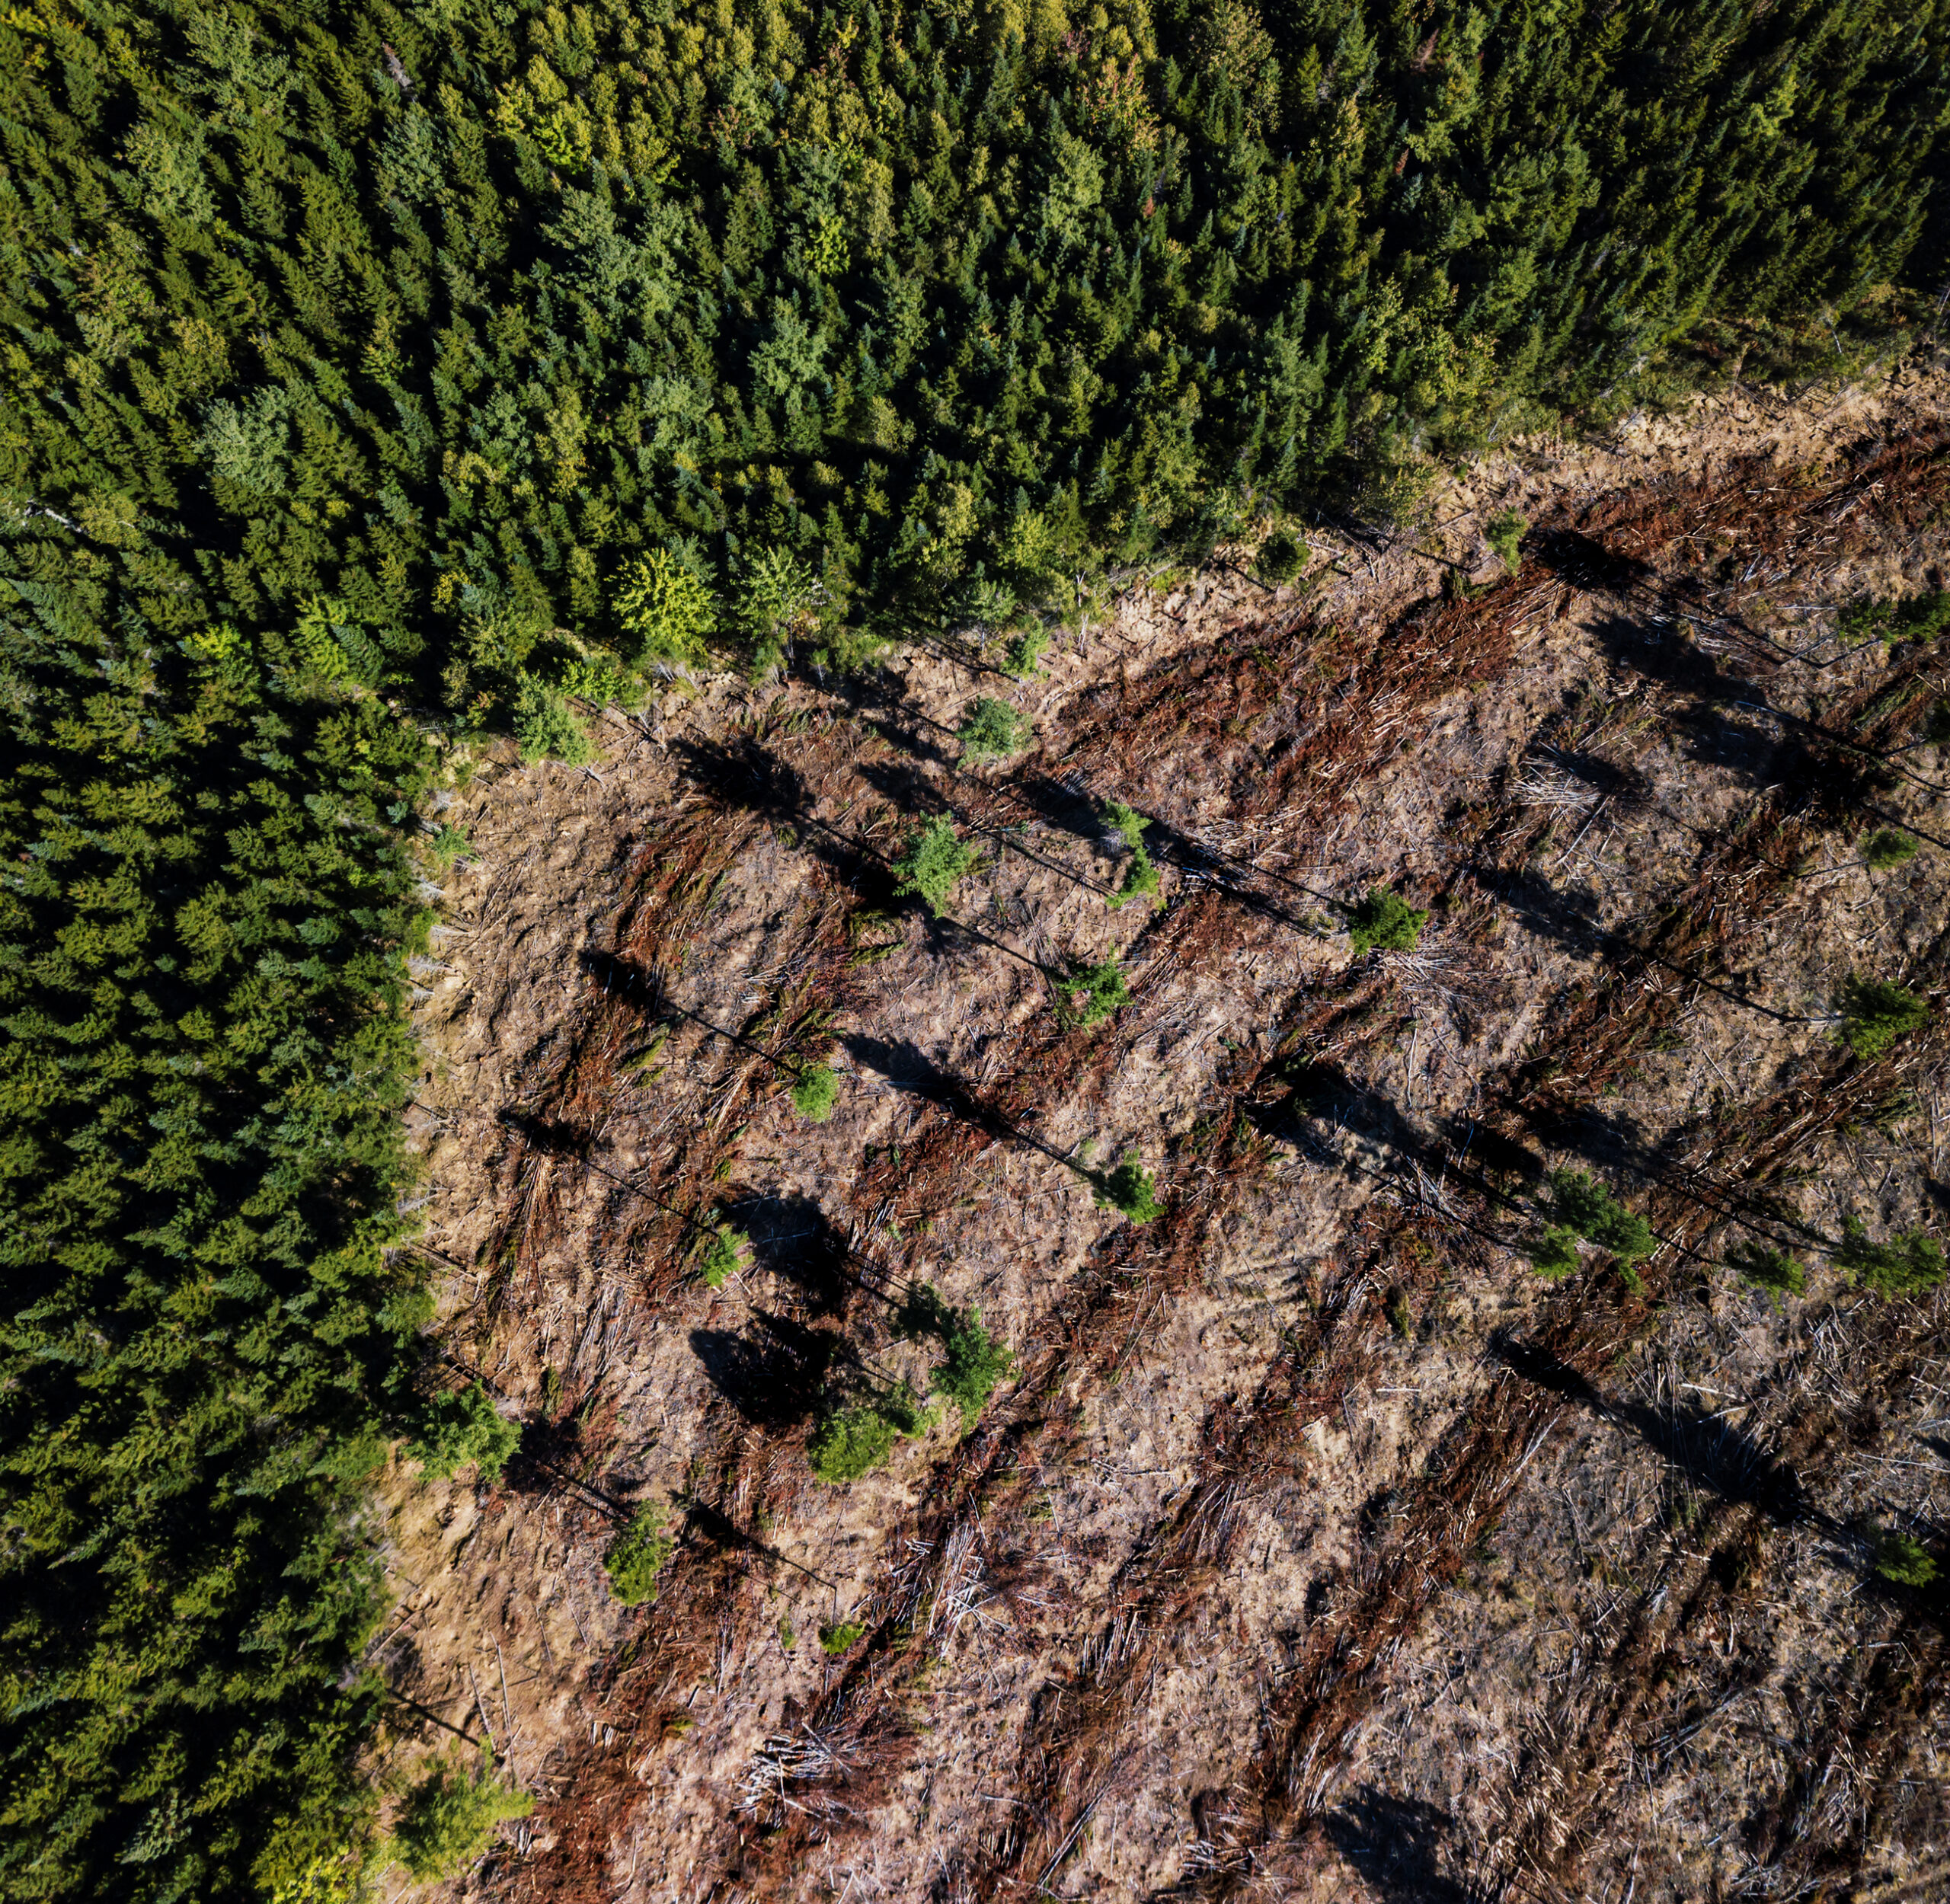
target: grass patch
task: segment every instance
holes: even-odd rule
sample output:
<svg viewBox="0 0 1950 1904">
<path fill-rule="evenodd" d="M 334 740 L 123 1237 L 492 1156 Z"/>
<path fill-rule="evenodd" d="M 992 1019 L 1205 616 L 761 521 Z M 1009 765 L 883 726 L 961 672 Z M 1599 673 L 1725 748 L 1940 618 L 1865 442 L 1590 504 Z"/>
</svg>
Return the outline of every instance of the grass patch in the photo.
<svg viewBox="0 0 1950 1904">
<path fill-rule="evenodd" d="M 830 1119 L 836 1103 L 839 1086 L 838 1076 L 831 1067 L 821 1063 L 802 1066 L 790 1086 L 790 1095 L 796 1112 L 808 1122 L 823 1122 Z"/>
</svg>

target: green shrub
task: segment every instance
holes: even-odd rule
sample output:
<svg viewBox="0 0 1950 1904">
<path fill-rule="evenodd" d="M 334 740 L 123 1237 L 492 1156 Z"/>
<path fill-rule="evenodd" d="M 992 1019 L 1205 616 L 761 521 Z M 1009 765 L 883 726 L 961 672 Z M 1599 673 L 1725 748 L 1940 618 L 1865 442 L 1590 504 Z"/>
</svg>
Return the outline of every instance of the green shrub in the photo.
<svg viewBox="0 0 1950 1904">
<path fill-rule="evenodd" d="M 1041 628 L 1024 631 L 1007 650 L 1004 662 L 1005 669 L 1018 680 L 1040 672 L 1039 664 L 1041 658 L 1049 646 L 1049 637 Z"/>
<path fill-rule="evenodd" d="M 987 1403 L 998 1383 L 1015 1372 L 1017 1362 L 1009 1350 L 991 1337 L 981 1324 L 979 1310 L 972 1308 L 951 1318 L 941 1335 L 944 1359 L 931 1372 L 930 1388 L 959 1408 L 965 1426 L 971 1425 Z"/>
<path fill-rule="evenodd" d="M 429 1474 L 446 1478 L 470 1463 L 478 1463 L 480 1478 L 487 1483 L 497 1482 L 521 1438 L 520 1424 L 501 1417 L 483 1386 L 478 1381 L 463 1390 L 444 1393 L 433 1398 L 423 1411 L 419 1435 L 409 1445 L 409 1454 L 423 1463 Z"/>
<path fill-rule="evenodd" d="M 1351 945 L 1357 957 L 1371 950 L 1409 950 L 1416 946 L 1429 915 L 1427 910 L 1412 908 L 1392 890 L 1376 886 L 1355 907 L 1347 909 Z"/>
<path fill-rule="evenodd" d="M 1859 1219 L 1852 1217 L 1844 1219 L 1844 1240 L 1834 1256 L 1837 1265 L 1852 1283 L 1888 1298 L 1922 1293 L 1936 1289 L 1944 1279 L 1944 1262 L 1942 1250 L 1936 1242 L 1917 1232 L 1900 1233 L 1882 1243 L 1872 1242 Z"/>
<path fill-rule="evenodd" d="M 491 1760 L 484 1749 L 478 1762 L 470 1767 L 468 1755 L 457 1749 L 449 1758 L 437 1763 L 411 1789 L 394 1835 L 397 1854 L 416 1881 L 443 1880 L 458 1874 L 487 1849 L 499 1823 L 529 1816 L 535 1803 L 529 1794 L 504 1787 L 495 1781 Z"/>
<path fill-rule="evenodd" d="M 821 1480 L 837 1484 L 855 1481 L 885 1463 L 898 1434 L 916 1433 L 924 1424 L 912 1398 L 899 1391 L 878 1404 L 858 1401 L 830 1409 L 817 1424 L 807 1444 L 808 1458 L 814 1474 Z"/>
<path fill-rule="evenodd" d="M 1875 1576 L 1887 1582 L 1919 1590 L 1929 1587 L 1937 1578 L 1939 1570 L 1936 1562 L 1923 1545 L 1910 1535 L 1898 1532 L 1884 1532 L 1876 1535 L 1872 1564 Z"/>
<path fill-rule="evenodd" d="M 1557 1222 L 1610 1253 L 1622 1263 L 1633 1264 L 1654 1253 L 1658 1241 L 1646 1219 L 1626 1209 L 1588 1173 L 1560 1170 L 1549 1177 Z"/>
<path fill-rule="evenodd" d="M 586 700 L 598 704 L 619 704 L 632 707 L 641 700 L 641 688 L 635 677 L 606 658 L 574 655 L 558 664 L 548 683 L 555 692 L 569 698 Z"/>
<path fill-rule="evenodd" d="M 790 1088 L 791 1099 L 798 1114 L 810 1122 L 824 1122 L 831 1116 L 837 1099 L 838 1076 L 831 1067 L 820 1063 L 801 1067 Z"/>
<path fill-rule="evenodd" d="M 967 759 L 977 759 L 1004 758 L 1021 752 L 1029 743 L 1030 719 L 1007 702 L 983 696 L 973 702 L 957 734 Z"/>
<path fill-rule="evenodd" d="M 749 1247 L 749 1239 L 742 1232 L 728 1225 L 720 1225 L 714 1229 L 706 1244 L 700 1264 L 702 1278 L 708 1287 L 715 1289 L 721 1287 L 739 1268 L 743 1250 Z"/>
<path fill-rule="evenodd" d="M 821 1627 L 819 1632 L 819 1644 L 829 1657 L 838 1658 L 847 1653 L 864 1637 L 867 1629 L 864 1622 L 849 1620 Z"/>
<path fill-rule="evenodd" d="M 665 1511 L 656 1503 L 647 1503 L 638 1508 L 622 1531 L 611 1541 L 603 1563 L 615 1597 L 624 1605 L 633 1606 L 654 1602 L 657 1577 L 674 1551 L 674 1537 L 667 1529 Z"/>
<path fill-rule="evenodd" d="M 1304 570 L 1311 553 L 1305 541 L 1290 531 L 1281 528 L 1269 533 L 1260 546 L 1255 564 L 1262 579 L 1275 586 L 1292 580 Z"/>
<path fill-rule="evenodd" d="M 596 759 L 596 750 L 584 727 L 562 695 L 531 677 L 524 676 L 515 704 L 513 727 L 523 760 L 531 762 L 551 757 L 570 766 L 583 766 Z"/>
<path fill-rule="evenodd" d="M 1095 1203 L 1100 1206 L 1114 1207 L 1134 1224 L 1146 1224 L 1162 1213 L 1165 1206 L 1154 1197 L 1154 1178 L 1133 1158 L 1122 1161 L 1109 1171 L 1092 1177 Z"/>
<path fill-rule="evenodd" d="M 1160 890 L 1159 875 L 1148 853 L 1140 846 L 1127 865 L 1122 882 L 1108 902 L 1114 909 L 1120 909 L 1126 904 L 1138 899 L 1155 903 Z"/>
<path fill-rule="evenodd" d="M 1906 641 L 1927 641 L 1950 628 L 1950 592 L 1931 591 L 1903 601 L 1873 602 L 1852 605 L 1838 615 L 1837 634 L 1845 644 L 1852 646 L 1878 637 L 1891 647 Z"/>
<path fill-rule="evenodd" d="M 1485 541 L 1513 577 L 1520 572 L 1521 565 L 1520 540 L 1530 525 L 1520 513 L 1509 510 L 1500 513 L 1491 519 L 1485 529 Z"/>
<path fill-rule="evenodd" d="M 1065 1014 L 1071 1022 L 1084 1027 L 1092 1026 L 1130 1002 L 1121 965 L 1114 961 L 1076 966 L 1058 982 L 1057 989 Z"/>
<path fill-rule="evenodd" d="M 1121 838 L 1133 856 L 1127 864 L 1121 883 L 1108 902 L 1114 910 L 1136 899 L 1155 903 L 1160 890 L 1159 874 L 1143 844 L 1143 834 L 1155 822 L 1127 805 L 1115 800 L 1106 802 L 1101 817 L 1111 829 Z"/>
<path fill-rule="evenodd" d="M 936 918 L 945 915 L 949 895 L 975 864 L 976 854 L 960 839 L 949 819 L 938 816 L 909 839 L 906 852 L 895 863 L 894 870 L 900 877 L 895 890 L 897 894 L 917 893 Z"/>
<path fill-rule="evenodd" d="M 430 839 L 427 849 L 430 856 L 442 867 L 449 867 L 474 851 L 471 839 L 465 831 L 444 822 Z"/>
<path fill-rule="evenodd" d="M 1582 1259 L 1577 1247 L 1576 1233 L 1568 1227 L 1557 1225 L 1549 1226 L 1528 1251 L 1529 1260 L 1537 1273 L 1549 1281 L 1561 1281 L 1581 1268 Z"/>
<path fill-rule="evenodd" d="M 1123 839 L 1127 847 L 1134 852 L 1143 851 L 1143 834 L 1154 821 L 1122 802 L 1107 801 L 1102 816 L 1106 824 Z"/>
<path fill-rule="evenodd" d="M 1895 829 L 1881 828 L 1868 836 L 1863 846 L 1865 864 L 1872 871 L 1889 870 L 1905 864 L 1915 857 L 1920 846 L 1915 836 Z"/>
<path fill-rule="evenodd" d="M 1777 1299 L 1788 1295 L 1801 1296 L 1806 1292 L 1805 1267 L 1796 1258 L 1777 1248 L 1750 1240 L 1738 1245 L 1729 1255 L 1727 1263 L 1750 1283 L 1772 1292 Z"/>
<path fill-rule="evenodd" d="M 1843 998 L 1843 1036 L 1852 1053 L 1859 1059 L 1872 1059 L 1882 1056 L 1899 1038 L 1922 1027 L 1929 1019 L 1927 1002 L 1899 985 L 1883 980 L 1864 980 L 1852 977 L 1846 983 Z"/>
<path fill-rule="evenodd" d="M 667 550 L 659 549 L 635 561 L 624 574 L 614 603 L 618 622 L 635 641 L 632 657 L 640 668 L 660 663 L 670 666 L 692 665 L 704 659 L 706 640 L 715 625 L 715 610 L 711 591 L 700 578 Z"/>
</svg>

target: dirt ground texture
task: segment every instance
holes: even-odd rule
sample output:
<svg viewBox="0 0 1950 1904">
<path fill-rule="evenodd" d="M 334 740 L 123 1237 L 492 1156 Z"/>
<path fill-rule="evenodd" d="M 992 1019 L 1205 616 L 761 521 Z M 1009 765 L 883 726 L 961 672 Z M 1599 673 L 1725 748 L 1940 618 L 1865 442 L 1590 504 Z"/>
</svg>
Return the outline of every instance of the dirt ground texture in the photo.
<svg viewBox="0 0 1950 1904">
<path fill-rule="evenodd" d="M 1950 1889 L 1941 1596 L 1877 1574 L 1878 1529 L 1942 1543 L 1950 1388 L 1943 1300 L 1853 1288 L 1832 1254 L 1852 1220 L 1875 1240 L 1943 1226 L 1950 758 L 1934 741 L 1950 676 L 1942 640 L 1842 639 L 1837 610 L 1941 588 L 1950 541 L 1950 379 L 1935 367 L 1801 403 L 1743 391 L 1599 443 L 1526 443 L 1461 473 L 1414 536 L 1356 540 L 1321 528 L 1303 580 L 1270 590 L 1239 564 L 1128 581 L 1018 682 L 974 648 L 923 644 L 849 680 L 679 684 L 640 718 L 606 714 L 591 769 L 488 756 L 441 816 L 469 833 L 416 1007 L 427 1065 L 414 1107 L 446 1379 L 481 1379 L 525 1436 L 499 1485 L 387 1476 L 395 1611 L 371 1654 L 397 1698 L 376 1760 L 394 1784 L 455 1733 L 488 1743 L 538 1807 L 445 1893 L 478 1900 L 1239 1896 L 1355 1900 L 1939 1897 Z M 817 1481 L 805 1450 L 824 1394 L 929 1378 L 935 1352 L 899 1325 L 921 1286 L 980 1316 L 1017 1362 L 977 1421 L 950 1410 L 850 1485 Z M 1658 1237 L 1634 1269 L 1592 1249 L 1557 1283 L 1533 1270 L 1552 1170 L 1594 1171 Z M 1873 1059 L 1851 1055 L 1835 1017 L 1852 973 L 1927 997 L 1931 1021 Z M 896 890 L 892 860 L 938 814 L 979 853 L 941 918 Z M 677 1545 L 651 1605 L 619 1605 L 602 1560 L 643 1503 L 666 1509 Z M 1377 884 L 1429 914 L 1413 949 L 1353 953 L 1345 912 Z M 1027 751 L 978 765 L 953 738 L 975 695 L 1005 698 L 1034 723 Z M 1808 1264 L 1806 1294 L 1774 1299 L 1725 1266 L 1743 1240 L 1791 1244 Z M 1132 856 L 1104 816 L 1112 800 L 1148 815 L 1161 903 L 1111 904 Z M 1063 973 L 1119 960 L 1130 1002 L 1095 1027 L 1059 1008 Z M 1103 1174 L 1128 1155 L 1155 1174 L 1162 1214 L 1136 1225 L 1099 1200 Z M 1531 522 L 1513 577 L 1481 540 L 1486 515 L 1514 506 Z M 811 1062 L 839 1075 L 831 1118 L 802 1118 L 788 1086 Z M 702 1244 L 720 1222 L 750 1239 L 737 1273 L 708 1287 Z M 1862 842 L 1883 826 L 1923 842 L 1905 864 L 1872 869 Z"/>
</svg>

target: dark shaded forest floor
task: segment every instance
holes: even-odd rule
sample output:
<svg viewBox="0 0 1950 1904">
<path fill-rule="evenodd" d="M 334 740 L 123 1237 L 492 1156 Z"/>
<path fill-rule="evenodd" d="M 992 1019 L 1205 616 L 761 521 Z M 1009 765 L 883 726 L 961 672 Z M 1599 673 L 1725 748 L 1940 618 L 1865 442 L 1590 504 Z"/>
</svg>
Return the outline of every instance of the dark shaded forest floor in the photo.
<svg viewBox="0 0 1950 1904">
<path fill-rule="evenodd" d="M 1276 595 L 1225 564 L 1162 595 L 1141 581 L 1028 683 L 947 647 L 825 688 L 713 685 L 609 726 L 593 770 L 488 761 L 445 815 L 472 833 L 419 1005 L 430 1066 L 419 1094 L 445 1352 L 531 1424 L 501 1487 L 389 1484 L 398 1612 L 374 1650 L 404 1701 L 380 1752 L 403 1765 L 445 1727 L 492 1740 L 540 1804 L 452 1893 L 510 1899 L 1272 1896 L 1331 1899 L 1926 1897 L 1945 1890 L 1943 1635 L 1923 1603 L 1872 1573 L 1873 1524 L 1941 1533 L 1950 1422 L 1942 1302 L 1858 1294 L 1817 1261 L 1806 1295 L 1777 1305 L 1718 1265 L 1743 1235 L 1942 1225 L 1945 1019 L 1872 1064 L 1852 1059 L 1826 1014 L 1852 971 L 1944 993 L 1950 760 L 1923 738 L 1950 683 L 1939 643 L 1838 647 L 1833 607 L 1939 587 L 1950 538 L 1950 387 L 1936 375 L 1792 411 L 1758 395 L 1597 446 L 1532 446 L 1458 483 L 1423 535 L 1385 550 L 1321 538 L 1312 575 Z M 943 1424 L 850 1488 L 814 1480 L 804 1449 L 823 1376 L 842 1366 L 925 1379 L 891 1311 L 918 1281 L 980 1309 L 1021 1365 L 971 1433 Z M 1537 1171 L 1594 1168 L 1660 1233 L 1638 1288 L 1597 1263 L 1553 1287 L 1527 1265 Z M 982 851 L 947 920 L 895 898 L 889 863 L 917 816 L 947 812 Z M 653 1607 L 615 1605 L 600 1560 L 620 1516 L 642 1499 L 673 1502 L 682 1539 Z M 1351 957 L 1337 909 L 1379 881 L 1431 910 L 1416 950 Z M 962 767 L 951 732 L 978 692 L 1034 716 L 1036 746 L 993 770 Z M 1124 851 L 1098 816 L 1112 798 L 1154 816 L 1165 904 L 1111 909 Z M 1122 957 L 1133 1002 L 1094 1030 L 1059 1017 L 1049 970 Z M 1097 1204 L 1084 1174 L 1134 1149 L 1157 1174 L 1165 1213 L 1140 1228 Z M 750 1265 L 716 1292 L 696 1277 L 692 1221 L 716 1209 L 753 1238 Z M 1520 574 L 1503 577 L 1476 537 L 1481 513 L 1512 500 L 1533 519 Z M 823 1055 L 842 1075 L 830 1123 L 794 1114 L 782 1066 Z M 1906 867 L 1872 873 L 1860 842 L 1897 823 L 1926 842 Z M 844 1617 L 865 1633 L 836 1660 L 817 1634 Z M 1484 586 L 1445 597 L 1439 554 Z"/>
</svg>

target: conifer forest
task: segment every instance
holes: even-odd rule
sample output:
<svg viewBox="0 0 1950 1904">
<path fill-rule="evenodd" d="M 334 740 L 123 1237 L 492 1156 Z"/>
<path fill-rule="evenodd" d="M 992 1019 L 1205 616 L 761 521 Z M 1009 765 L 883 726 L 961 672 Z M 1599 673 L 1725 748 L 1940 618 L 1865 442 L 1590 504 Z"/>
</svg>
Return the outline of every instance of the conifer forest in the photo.
<svg viewBox="0 0 1950 1904">
<path fill-rule="evenodd" d="M 1370 1904 L 1935 1899 L 1950 1890 L 1950 0 L 6 0 L 0 40 L 0 1900 L 766 1904 L 783 1899 L 1290 1899 Z"/>
</svg>

